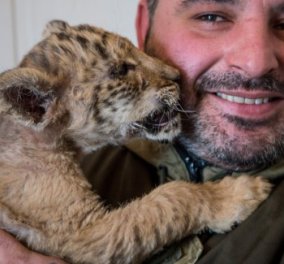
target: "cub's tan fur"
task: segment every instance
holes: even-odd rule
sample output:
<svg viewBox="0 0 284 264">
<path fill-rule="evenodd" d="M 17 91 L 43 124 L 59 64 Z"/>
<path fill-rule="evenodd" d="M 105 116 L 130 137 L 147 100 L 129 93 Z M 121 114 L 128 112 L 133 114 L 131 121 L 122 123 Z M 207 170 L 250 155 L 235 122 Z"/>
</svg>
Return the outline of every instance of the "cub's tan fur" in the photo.
<svg viewBox="0 0 284 264">
<path fill-rule="evenodd" d="M 220 182 L 197 185 L 184 182 L 172 182 L 159 187 L 143 197 L 115 210 L 108 210 L 93 191 L 82 174 L 77 161 L 78 151 L 90 151 L 108 143 L 119 143 L 131 137 L 138 136 L 159 140 L 170 140 L 180 132 L 180 118 L 175 110 L 178 104 L 179 90 L 175 82 L 178 77 L 177 71 L 144 54 L 125 39 L 116 35 L 88 25 L 73 27 L 62 21 L 53 21 L 48 26 L 45 39 L 33 48 L 18 67 L 0 74 L 0 227 L 9 231 L 33 249 L 45 253 L 60 256 L 67 259 L 72 263 L 139 263 L 160 248 L 191 233 L 196 233 L 207 227 L 220 233 L 229 230 L 234 223 L 244 220 L 267 196 L 271 186 L 259 178 L 241 177 L 236 179 L 226 178 Z"/>
</svg>

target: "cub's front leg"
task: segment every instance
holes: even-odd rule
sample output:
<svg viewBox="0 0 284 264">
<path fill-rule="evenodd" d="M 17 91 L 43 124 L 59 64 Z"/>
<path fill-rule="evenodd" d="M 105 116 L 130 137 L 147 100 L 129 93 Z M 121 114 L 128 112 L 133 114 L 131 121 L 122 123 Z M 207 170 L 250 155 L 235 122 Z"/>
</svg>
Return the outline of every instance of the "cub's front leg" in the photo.
<svg viewBox="0 0 284 264">
<path fill-rule="evenodd" d="M 242 221 L 250 215 L 264 199 L 266 199 L 271 188 L 270 184 L 260 178 L 244 176 L 237 178 L 226 178 L 219 182 L 196 185 L 184 182 L 172 182 L 159 187 L 141 199 L 134 201 L 124 207 L 107 213 L 102 217 L 82 229 L 78 228 L 76 232 L 70 235 L 62 249 L 62 254 L 70 256 L 75 263 L 139 263 L 154 252 L 164 246 L 189 234 L 195 233 L 205 228 L 209 228 L 217 232 L 224 232 L 230 230 L 234 224 Z"/>
<path fill-rule="evenodd" d="M 98 197 L 86 188 L 85 184 L 80 184 L 75 188 L 70 186 L 75 183 L 64 182 L 71 185 L 63 188 L 69 191 L 70 201 L 67 196 L 54 207 L 50 207 L 48 218 L 42 218 L 40 214 L 35 217 L 30 216 L 29 221 L 18 218 L 13 220 L 6 228 L 14 233 L 27 242 L 34 249 L 48 254 L 60 256 L 67 259 L 72 263 L 93 263 L 100 264 L 115 263 L 119 264 L 134 263 L 139 263 L 162 247 L 189 234 L 198 232 L 206 227 L 221 232 L 229 230 L 235 223 L 243 220 L 267 197 L 271 187 L 268 183 L 259 178 L 245 176 L 238 178 L 226 178 L 219 182 L 202 184 L 198 185 L 180 181 L 167 183 L 155 189 L 151 193 L 120 208 L 112 211 L 107 211 L 99 201 Z"/>
</svg>

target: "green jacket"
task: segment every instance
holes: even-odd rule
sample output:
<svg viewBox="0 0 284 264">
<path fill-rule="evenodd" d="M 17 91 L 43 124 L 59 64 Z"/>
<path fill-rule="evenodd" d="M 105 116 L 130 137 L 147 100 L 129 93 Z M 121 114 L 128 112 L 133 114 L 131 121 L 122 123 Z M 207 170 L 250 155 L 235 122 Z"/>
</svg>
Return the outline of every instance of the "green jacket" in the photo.
<svg viewBox="0 0 284 264">
<path fill-rule="evenodd" d="M 151 264 L 236 264 L 284 264 L 284 160 L 267 169 L 249 173 L 269 178 L 275 185 L 274 190 L 268 199 L 244 222 L 234 230 L 226 234 L 205 234 L 188 238 L 166 248 L 161 252 L 144 263 Z M 151 191 L 155 186 L 168 181 L 180 179 L 191 180 L 186 161 L 182 160 L 176 149 L 170 144 L 160 144 L 147 141 L 135 140 L 124 146 L 115 147 L 108 146 L 85 158 L 82 163 L 84 171 L 94 188 L 110 206 L 115 207 Z M 223 177 L 229 173 L 213 167 L 207 166 L 201 172 L 204 181 L 213 180 Z M 231 176 L 238 176 L 236 172 Z"/>
</svg>

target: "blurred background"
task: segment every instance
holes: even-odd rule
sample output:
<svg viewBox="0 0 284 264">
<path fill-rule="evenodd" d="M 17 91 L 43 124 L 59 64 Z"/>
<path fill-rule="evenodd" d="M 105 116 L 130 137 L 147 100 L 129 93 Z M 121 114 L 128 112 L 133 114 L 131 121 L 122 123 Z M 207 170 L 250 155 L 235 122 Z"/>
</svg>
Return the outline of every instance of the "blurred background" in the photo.
<svg viewBox="0 0 284 264">
<path fill-rule="evenodd" d="M 136 45 L 135 27 L 134 24 L 138 0 L 0 0 L 0 72 L 16 66 L 24 55 L 32 48 L 34 44 L 41 40 L 41 35 L 46 23 L 53 19 L 60 19 L 65 20 L 71 24 L 89 23 L 120 34 L 129 38 Z"/>
</svg>

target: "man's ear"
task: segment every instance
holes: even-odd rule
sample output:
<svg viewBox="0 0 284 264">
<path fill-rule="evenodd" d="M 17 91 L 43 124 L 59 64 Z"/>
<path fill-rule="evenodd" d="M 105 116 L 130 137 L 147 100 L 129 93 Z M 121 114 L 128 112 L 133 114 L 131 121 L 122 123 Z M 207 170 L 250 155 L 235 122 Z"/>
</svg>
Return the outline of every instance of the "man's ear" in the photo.
<svg viewBox="0 0 284 264">
<path fill-rule="evenodd" d="M 24 68 L 19 68 L 2 73 L 0 76 L 0 113 L 5 113 L 13 116 L 18 121 L 32 127 L 41 128 L 45 127 L 53 119 L 46 113 L 50 112 L 52 107 L 55 107 L 56 101 L 54 86 L 53 84 L 46 75 L 34 69 Z"/>
<path fill-rule="evenodd" d="M 144 45 L 145 41 L 149 28 L 149 21 L 150 17 L 149 16 L 147 0 L 140 0 L 137 11 L 136 18 L 136 32 L 137 36 L 138 46 L 141 50 L 144 50 Z"/>
</svg>

